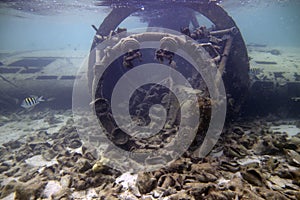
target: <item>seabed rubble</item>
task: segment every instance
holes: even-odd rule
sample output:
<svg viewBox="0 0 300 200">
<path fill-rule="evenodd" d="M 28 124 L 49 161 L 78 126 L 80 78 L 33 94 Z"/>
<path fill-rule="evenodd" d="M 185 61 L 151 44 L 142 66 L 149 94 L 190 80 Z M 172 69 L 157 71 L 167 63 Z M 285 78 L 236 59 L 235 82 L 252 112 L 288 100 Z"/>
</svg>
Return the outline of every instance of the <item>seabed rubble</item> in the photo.
<svg viewBox="0 0 300 200">
<path fill-rule="evenodd" d="M 17 138 L 12 138 L 1 145 L 0 150 L 0 180 L 1 184 L 0 191 L 0 199 L 106 199 L 110 200 L 117 199 L 133 200 L 138 199 L 148 200 L 153 199 L 173 200 L 180 199 L 194 200 L 202 199 L 221 200 L 232 199 L 237 200 L 284 199 L 300 200 L 300 133 L 290 135 L 282 129 L 276 128 L 280 125 L 293 126 L 295 131 L 299 126 L 299 121 L 290 121 L 259 119 L 232 123 L 226 126 L 220 138 L 211 153 L 205 158 L 197 158 L 188 152 L 168 166 L 152 172 L 141 172 L 134 174 L 128 172 L 122 173 L 105 165 L 104 158 L 98 159 L 94 152 L 85 147 L 77 132 L 69 111 L 52 113 L 34 113 L 27 116 L 27 120 L 42 120 L 51 127 L 57 124 L 57 128 L 50 131 L 46 128 L 29 130 Z M 2 128 L 7 123 L 14 121 L 16 116 L 1 117 Z M 5 134 L 8 128 L 2 129 L 2 134 Z"/>
</svg>

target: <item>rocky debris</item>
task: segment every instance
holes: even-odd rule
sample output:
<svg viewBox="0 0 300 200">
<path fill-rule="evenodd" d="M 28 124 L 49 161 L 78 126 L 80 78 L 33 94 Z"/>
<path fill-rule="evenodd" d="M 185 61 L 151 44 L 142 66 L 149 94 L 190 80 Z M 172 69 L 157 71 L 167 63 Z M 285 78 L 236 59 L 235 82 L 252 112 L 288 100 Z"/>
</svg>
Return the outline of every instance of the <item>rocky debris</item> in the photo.
<svg viewBox="0 0 300 200">
<path fill-rule="evenodd" d="M 108 164 L 111 160 L 101 155 L 99 157 L 82 143 L 71 119 L 59 130 L 52 134 L 42 130 L 17 140 L 6 143 L 0 148 L 1 157 L 0 170 L 0 198 L 9 197 L 13 194 L 16 199 L 93 199 L 163 199 L 167 200 L 174 199 L 211 199 L 215 200 L 232 199 L 291 199 L 295 200 L 300 198 L 300 170 L 299 166 L 300 134 L 289 137 L 287 133 L 273 132 L 268 128 L 277 121 L 262 121 L 240 122 L 226 127 L 211 155 L 201 159 L 193 157 L 190 152 L 166 166 L 158 170 L 150 172 L 141 172 L 137 174 L 124 173 L 111 169 Z"/>
<path fill-rule="evenodd" d="M 244 180 L 245 180 L 251 184 L 256 186 L 260 186 L 260 187 L 264 185 L 265 185 L 265 181 L 263 176 L 262 175 L 258 170 L 254 169 L 250 169 L 252 168 L 248 169 L 247 169 L 241 172 L 241 174 Z"/>
<path fill-rule="evenodd" d="M 75 139 L 71 141 L 69 145 L 70 148 L 74 149 L 78 148 L 82 146 L 82 142 L 78 139 Z"/>
<path fill-rule="evenodd" d="M 5 185 L 1 191 L 1 196 L 0 198 L 3 198 L 7 196 L 13 192 L 15 193 L 15 199 L 36 199 L 42 196 L 42 193 L 44 188 L 46 184 L 47 183 L 43 181 L 38 178 L 35 178 L 25 183 L 21 183 L 16 181 L 11 181 L 6 185 Z"/>
<path fill-rule="evenodd" d="M 4 147 L 11 149 L 15 149 L 20 148 L 20 147 L 22 144 L 20 141 L 16 140 L 12 141 L 10 141 L 6 143 L 3 144 Z"/>
<path fill-rule="evenodd" d="M 281 52 L 280 51 L 276 49 L 273 49 L 268 52 L 272 54 L 273 55 L 277 55 L 275 56 L 281 55 Z"/>
<path fill-rule="evenodd" d="M 15 191 L 15 189 L 18 184 L 18 182 L 14 180 L 13 180 L 9 182 L 5 185 L 1 187 L 1 195 L 0 197 L 1 199 L 7 196 L 11 193 Z"/>
<path fill-rule="evenodd" d="M 44 122 L 46 122 L 50 125 L 57 124 L 57 123 L 61 123 L 62 121 L 53 114 L 54 115 L 50 115 L 46 117 L 45 116 Z"/>
<path fill-rule="evenodd" d="M 293 150 L 288 150 L 284 151 L 286 152 L 286 158 L 289 163 L 290 164 L 296 166 L 298 166 L 299 168 L 300 164 L 300 154 L 297 152 Z"/>
<path fill-rule="evenodd" d="M 110 168 L 106 165 L 109 161 L 108 159 L 102 156 L 101 156 L 100 160 L 97 160 L 95 164 L 92 167 L 92 171 L 95 173 L 103 172 L 109 169 Z"/>
<path fill-rule="evenodd" d="M 151 173 L 146 172 L 142 172 L 138 174 L 137 181 L 136 183 L 140 193 L 143 194 L 149 193 L 151 191 L 155 188 L 157 184 L 157 180 L 156 179 Z"/>
</svg>

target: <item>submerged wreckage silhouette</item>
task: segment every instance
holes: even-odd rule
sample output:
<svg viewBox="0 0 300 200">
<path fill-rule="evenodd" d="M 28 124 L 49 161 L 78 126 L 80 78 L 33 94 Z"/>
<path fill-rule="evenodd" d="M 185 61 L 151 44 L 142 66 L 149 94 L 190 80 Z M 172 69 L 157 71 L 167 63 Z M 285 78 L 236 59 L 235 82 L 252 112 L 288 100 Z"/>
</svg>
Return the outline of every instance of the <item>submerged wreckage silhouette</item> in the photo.
<svg viewBox="0 0 300 200">
<path fill-rule="evenodd" d="M 217 67 L 221 75 L 226 89 L 227 105 L 227 119 L 231 119 L 241 115 L 242 107 L 247 108 L 247 104 L 251 104 L 249 94 L 255 97 L 258 102 L 261 96 L 255 91 L 249 92 L 250 87 L 263 87 L 271 83 L 258 81 L 253 84 L 250 79 L 249 60 L 247 49 L 239 29 L 234 21 L 216 1 L 203 0 L 193 1 L 147 1 L 128 1 L 124 2 L 114 1 L 101 1 L 98 5 L 112 7 L 111 11 L 98 28 L 93 25 L 96 32 L 89 57 L 88 78 L 90 92 L 92 96 L 97 116 L 113 141 L 127 150 L 143 146 L 147 148 L 160 148 L 148 142 L 146 146 L 140 142 L 133 142 L 132 137 L 121 130 L 116 124 L 111 113 L 110 102 L 114 84 L 126 71 L 144 63 L 155 62 L 164 63 L 176 68 L 181 61 L 181 66 L 188 68 L 175 52 L 179 46 L 184 46 L 192 40 L 197 42 L 196 46 L 191 45 L 193 53 L 201 55 L 209 55 L 210 59 Z M 164 88 L 157 85 L 153 85 L 146 88 L 140 88 L 133 96 L 130 106 L 131 117 L 136 118 L 143 124 L 149 124 L 148 119 L 150 104 L 161 103 L 168 92 Z M 202 86 L 203 80 L 201 76 L 195 75 L 193 70 L 185 69 L 182 73 L 191 74 L 190 81 L 195 85 L 194 89 L 204 92 L 199 100 L 199 107 L 201 112 L 198 134 L 203 134 L 207 130 L 211 115 L 211 105 L 219 102 L 213 102 L 207 92 L 207 88 Z M 149 23 L 145 32 L 129 33 L 126 28 L 117 28 L 125 19 L 132 15 L 140 17 L 141 21 Z M 170 130 L 168 135 L 172 135 L 172 128 L 176 128 L 178 111 L 171 110 L 170 102 L 167 106 L 168 115 L 174 114 L 171 124 L 166 123 L 165 128 Z M 161 47 L 153 50 L 139 48 L 144 41 L 158 40 Z M 212 23 L 211 28 L 199 22 L 195 15 L 200 13 Z M 98 75 L 105 65 L 113 66 L 114 70 L 107 69 L 105 75 L 98 80 Z M 164 28 L 170 29 L 178 32 L 187 37 L 183 38 L 175 34 L 165 33 Z M 195 147 L 203 141 L 203 135 L 194 140 Z M 111 58 L 120 51 L 124 54 L 112 62 Z M 104 47 L 99 44 L 106 40 L 110 45 Z M 176 100 L 171 103 L 176 104 Z"/>
</svg>

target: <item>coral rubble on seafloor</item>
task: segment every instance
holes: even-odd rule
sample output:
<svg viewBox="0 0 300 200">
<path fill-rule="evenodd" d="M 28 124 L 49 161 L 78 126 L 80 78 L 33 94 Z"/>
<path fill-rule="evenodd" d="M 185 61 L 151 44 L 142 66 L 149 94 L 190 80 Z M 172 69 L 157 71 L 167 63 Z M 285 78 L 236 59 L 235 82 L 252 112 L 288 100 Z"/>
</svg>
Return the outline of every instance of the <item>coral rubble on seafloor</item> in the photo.
<svg viewBox="0 0 300 200">
<path fill-rule="evenodd" d="M 0 173 L 1 188 L 0 199 L 110 199 L 167 199 L 209 199 L 213 200 L 224 199 L 296 199 L 300 199 L 300 134 L 289 134 L 275 127 L 281 124 L 287 125 L 287 122 L 269 122 L 265 120 L 234 123 L 225 127 L 220 139 L 210 154 L 204 159 L 195 158 L 191 153 L 186 153 L 168 166 L 152 172 L 141 172 L 137 174 L 132 174 L 128 172 L 123 174 L 106 166 L 107 158 L 97 159 L 92 151 L 85 147 L 81 141 L 72 120 L 70 119 L 55 132 L 50 133 L 45 130 L 41 130 L 4 143 L 0 148 L 1 156 Z M 51 124 L 61 123 L 60 119 L 55 121 Z"/>
</svg>

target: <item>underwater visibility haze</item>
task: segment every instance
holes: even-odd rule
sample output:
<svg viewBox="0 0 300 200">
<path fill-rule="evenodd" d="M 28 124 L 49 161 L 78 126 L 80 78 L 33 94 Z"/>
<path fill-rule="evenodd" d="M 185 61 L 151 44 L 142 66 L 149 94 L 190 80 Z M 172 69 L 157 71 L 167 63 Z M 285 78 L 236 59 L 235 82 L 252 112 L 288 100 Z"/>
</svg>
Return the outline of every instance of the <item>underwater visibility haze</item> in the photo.
<svg viewBox="0 0 300 200">
<path fill-rule="evenodd" d="M 255 200 L 260 199 L 300 199 L 300 41 L 299 36 L 300 2 L 296 0 L 191 0 L 51 0 L 2 0 L 0 7 L 0 199 L 124 199 L 156 199 L 160 200 L 183 199 L 197 200 L 202 199 L 222 200 L 227 199 Z"/>
</svg>

